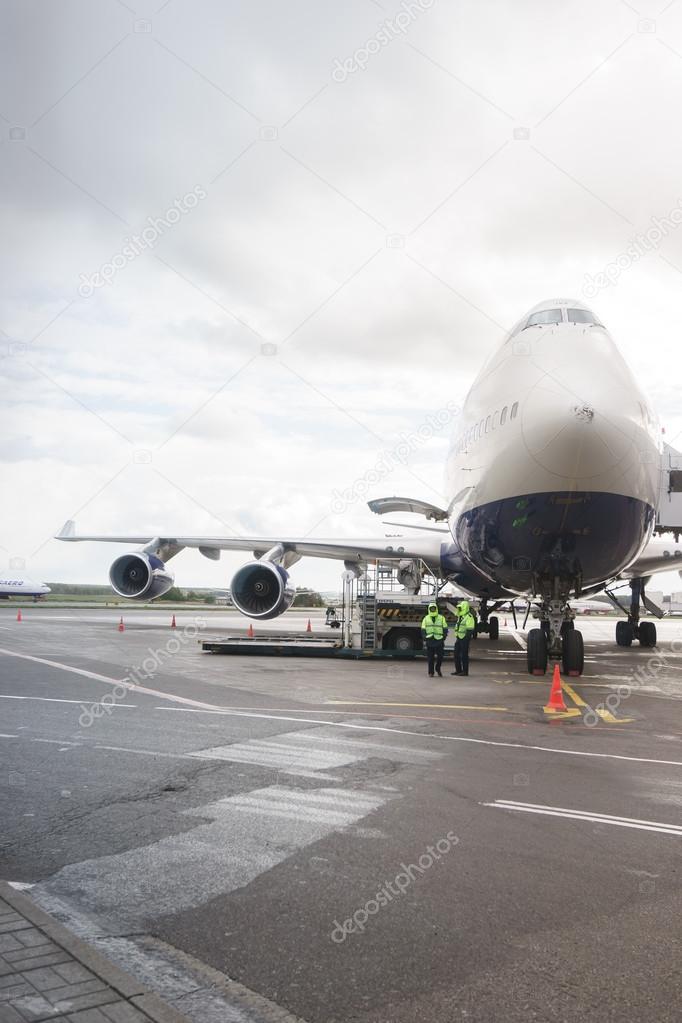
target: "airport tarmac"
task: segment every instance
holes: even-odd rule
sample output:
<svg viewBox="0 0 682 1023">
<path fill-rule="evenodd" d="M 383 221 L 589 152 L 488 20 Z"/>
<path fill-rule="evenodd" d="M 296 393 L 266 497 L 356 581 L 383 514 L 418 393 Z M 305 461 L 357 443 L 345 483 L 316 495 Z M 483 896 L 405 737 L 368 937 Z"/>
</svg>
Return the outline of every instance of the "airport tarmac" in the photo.
<svg viewBox="0 0 682 1023">
<path fill-rule="evenodd" d="M 473 644 L 470 677 L 428 679 L 424 661 L 357 662 L 214 656 L 200 653 L 199 639 L 249 624 L 230 610 L 205 615 L 177 612 L 175 631 L 165 610 L 124 610 L 125 632 L 116 630 L 120 611 L 26 606 L 19 624 L 15 605 L 0 606 L 0 878 L 30 886 L 30 896 L 196 1021 L 294 1019 L 315 1023 L 406 1023 L 418 1020 L 677 1021 L 682 1000 L 680 915 L 682 846 L 682 646 L 682 621 L 663 621 L 656 650 L 616 648 L 614 619 L 581 618 L 586 644 L 585 675 L 565 682 L 566 716 L 544 713 L 551 678 L 530 678 L 525 669 L 524 633 L 505 627 L 497 644 L 482 637 Z M 308 615 L 290 614 L 259 628 L 304 628 Z M 313 629 L 324 634 L 323 619 L 312 617 Z"/>
</svg>

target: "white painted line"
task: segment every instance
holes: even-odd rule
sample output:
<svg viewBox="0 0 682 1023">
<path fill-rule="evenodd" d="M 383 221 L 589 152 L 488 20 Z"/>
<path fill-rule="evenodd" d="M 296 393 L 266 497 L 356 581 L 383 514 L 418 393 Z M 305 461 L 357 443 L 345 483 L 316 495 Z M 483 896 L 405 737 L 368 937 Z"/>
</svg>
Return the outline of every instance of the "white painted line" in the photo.
<svg viewBox="0 0 682 1023">
<path fill-rule="evenodd" d="M 572 808 L 558 807 L 545 804 L 534 804 L 511 800 L 496 800 L 495 804 L 503 804 L 512 807 L 526 807 L 536 809 L 542 809 L 560 811 L 568 813 L 578 813 L 595 818 L 602 818 L 614 821 L 622 821 L 632 823 L 647 824 L 655 826 L 674 827 L 682 832 L 682 825 L 674 825 L 663 822 L 644 820 L 641 819 L 584 810 L 576 810 Z"/>
<path fill-rule="evenodd" d="M 682 827 L 661 822 L 654 822 L 628 818 L 621 818 L 604 814 L 597 814 L 587 811 L 571 810 L 563 808 L 545 806 L 537 804 L 525 804 L 498 800 L 492 803 L 488 802 L 481 804 L 490 807 L 528 813 L 532 813 L 602 824 L 676 835 L 682 838 Z"/>
<path fill-rule="evenodd" d="M 14 734 L 10 734 L 0 733 L 0 738 L 18 738 L 18 735 Z"/>
<path fill-rule="evenodd" d="M 354 790 L 286 790 L 276 789 L 269 792 L 269 799 L 275 801 L 290 800 L 308 806 L 312 804 L 329 805 L 336 807 L 348 806 L 352 809 L 364 804 L 374 809 L 376 802 L 375 796 Z M 250 794 L 246 793 L 245 798 Z"/>
<path fill-rule="evenodd" d="M 116 679 L 72 666 L 46 659 L 21 653 L 3 648 L 0 648 L 0 654 L 2 654 L 47 665 L 62 670 L 100 681 L 115 684 L 123 684 L 125 679 Z"/>
<path fill-rule="evenodd" d="M 398 746 L 381 743 L 370 743 L 363 740 L 326 737 L 322 739 L 327 747 L 329 744 L 347 746 L 351 746 L 359 750 L 376 749 L 386 752 L 392 752 L 402 755 L 411 755 L 431 759 L 437 759 L 441 754 L 430 751 L 421 750 L 406 746 Z M 322 737 L 318 735 L 313 735 L 303 732 L 295 733 L 297 740 L 302 740 L 320 742 Z"/>
<path fill-rule="evenodd" d="M 0 699 L 21 700 L 27 700 L 45 702 L 53 702 L 71 704 L 83 705 L 83 700 L 76 700 L 30 696 L 12 695 L 0 694 Z M 136 709 L 138 705 L 134 705 L 119 703 L 107 703 L 95 702 L 90 706 L 101 706 L 113 709 L 120 707 Z"/>
<path fill-rule="evenodd" d="M 78 746 L 82 745 L 81 743 L 66 741 L 68 740 L 56 739 L 34 738 L 29 741 L 44 743 L 49 744 L 55 744 L 63 747 L 67 745 L 70 746 Z"/>
<path fill-rule="evenodd" d="M 309 811 L 301 807 L 290 809 L 268 806 L 261 806 L 256 803 L 245 802 L 232 802 L 231 807 L 236 810 L 245 812 L 252 816 L 257 816 L 327 825 L 332 828 L 345 826 L 355 821 L 357 815 L 349 815 L 341 813 L 335 814 L 331 812 L 322 813 L 315 809 Z"/>
<path fill-rule="evenodd" d="M 117 679 L 92 672 L 69 665 L 42 658 L 24 654 L 0 647 L 0 654 L 19 658 L 47 665 L 71 673 L 116 685 L 122 685 L 131 691 L 138 692 L 175 702 L 204 709 L 214 710 L 221 710 L 217 706 L 201 702 L 140 686 L 130 682 L 127 678 Z"/>
<path fill-rule="evenodd" d="M 122 752 L 136 754 L 162 757 L 178 759 L 193 759 L 195 758 L 187 754 L 175 753 L 120 747 L 101 745 L 96 745 L 92 748 L 108 751 Z"/>
</svg>

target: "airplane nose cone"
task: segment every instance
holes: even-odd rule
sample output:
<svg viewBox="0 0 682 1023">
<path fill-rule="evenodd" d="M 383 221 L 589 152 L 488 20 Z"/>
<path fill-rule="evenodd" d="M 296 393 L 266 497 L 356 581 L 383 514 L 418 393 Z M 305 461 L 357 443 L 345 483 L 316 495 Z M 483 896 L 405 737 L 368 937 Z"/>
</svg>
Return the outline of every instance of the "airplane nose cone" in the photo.
<svg viewBox="0 0 682 1023">
<path fill-rule="evenodd" d="M 528 453 L 543 469 L 564 480 L 595 481 L 610 474 L 632 454 L 638 432 L 636 421 L 617 408 L 612 399 L 607 403 L 603 396 L 591 395 L 582 388 L 582 394 L 558 383 L 544 380 L 532 390 L 522 408 L 521 428 L 523 440 Z"/>
</svg>

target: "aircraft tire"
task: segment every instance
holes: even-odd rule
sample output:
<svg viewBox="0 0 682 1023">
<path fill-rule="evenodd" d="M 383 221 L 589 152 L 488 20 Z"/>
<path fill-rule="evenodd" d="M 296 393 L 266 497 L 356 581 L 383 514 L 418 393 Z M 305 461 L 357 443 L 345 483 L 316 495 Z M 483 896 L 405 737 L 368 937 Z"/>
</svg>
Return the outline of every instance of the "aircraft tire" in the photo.
<svg viewBox="0 0 682 1023">
<path fill-rule="evenodd" d="M 639 642 L 641 647 L 650 648 L 656 646 L 657 636 L 657 632 L 655 623 L 650 621 L 642 621 L 639 626 Z"/>
<path fill-rule="evenodd" d="M 564 673 L 574 677 L 582 675 L 584 667 L 584 645 L 582 633 L 578 630 L 573 629 L 567 631 L 563 638 L 562 649 L 562 660 Z"/>
<path fill-rule="evenodd" d="M 634 635 L 634 631 L 632 625 L 627 621 L 618 621 L 616 624 L 616 644 L 622 647 L 630 647 L 632 643 Z"/>
<path fill-rule="evenodd" d="M 547 642 L 544 630 L 541 628 L 536 628 L 529 631 L 527 641 L 527 664 L 529 673 L 535 675 L 542 675 L 546 673 L 548 657 Z"/>
<path fill-rule="evenodd" d="M 489 639 L 492 641 L 499 640 L 499 618 L 495 616 L 490 618 L 488 623 L 489 627 Z"/>
</svg>

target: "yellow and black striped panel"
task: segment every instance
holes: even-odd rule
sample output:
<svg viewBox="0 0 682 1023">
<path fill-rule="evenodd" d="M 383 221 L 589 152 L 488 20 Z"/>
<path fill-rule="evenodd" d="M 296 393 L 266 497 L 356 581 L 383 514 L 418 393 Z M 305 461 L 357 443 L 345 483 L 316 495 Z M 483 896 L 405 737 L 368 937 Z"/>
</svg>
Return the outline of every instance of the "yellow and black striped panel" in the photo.
<svg viewBox="0 0 682 1023">
<path fill-rule="evenodd" d="M 426 612 L 421 608 L 395 606 L 393 607 L 379 607 L 377 611 L 379 618 L 383 619 L 406 622 L 421 622 Z"/>
</svg>

